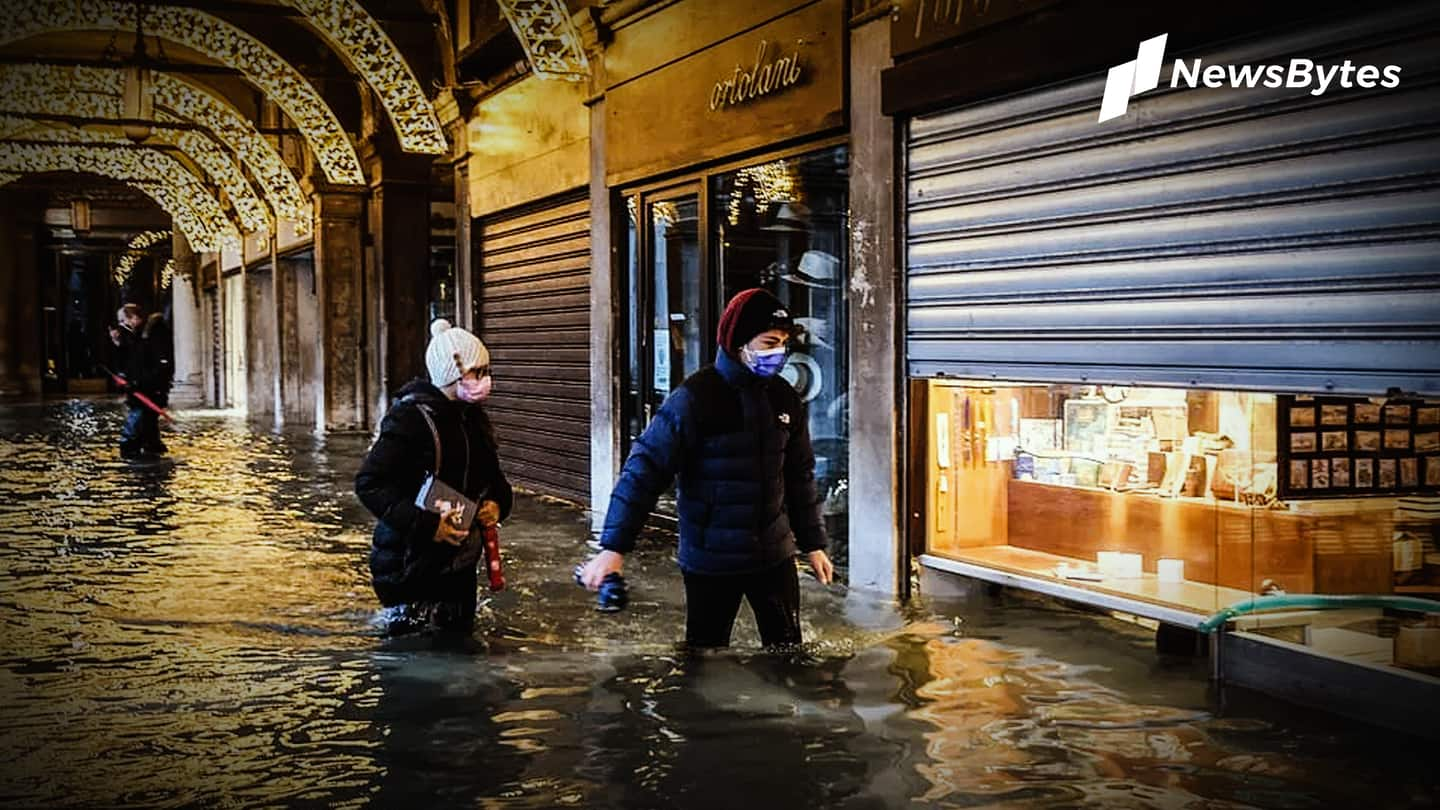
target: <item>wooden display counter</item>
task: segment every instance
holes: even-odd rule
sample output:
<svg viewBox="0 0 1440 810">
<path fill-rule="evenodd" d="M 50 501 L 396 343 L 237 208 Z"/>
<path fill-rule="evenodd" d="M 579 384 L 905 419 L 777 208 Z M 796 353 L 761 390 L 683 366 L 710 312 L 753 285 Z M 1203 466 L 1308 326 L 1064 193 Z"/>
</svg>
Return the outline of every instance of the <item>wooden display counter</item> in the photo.
<svg viewBox="0 0 1440 810">
<path fill-rule="evenodd" d="M 1289 593 L 1384 594 L 1393 592 L 1391 546 L 1393 501 L 1387 499 L 1303 502 L 1286 509 L 1270 509 L 1211 499 L 1174 497 L 1017 480 L 1008 477 L 1008 464 L 950 471 L 946 494 L 932 493 L 932 504 L 942 508 L 934 517 L 943 530 L 930 533 L 930 552 L 957 559 L 968 559 L 972 550 L 1006 546 L 1094 564 L 1098 550 L 1141 553 L 1146 574 L 1154 575 L 1158 558 L 1184 559 L 1186 581 L 1230 589 L 1243 594 L 1259 593 L 1267 579 Z"/>
</svg>

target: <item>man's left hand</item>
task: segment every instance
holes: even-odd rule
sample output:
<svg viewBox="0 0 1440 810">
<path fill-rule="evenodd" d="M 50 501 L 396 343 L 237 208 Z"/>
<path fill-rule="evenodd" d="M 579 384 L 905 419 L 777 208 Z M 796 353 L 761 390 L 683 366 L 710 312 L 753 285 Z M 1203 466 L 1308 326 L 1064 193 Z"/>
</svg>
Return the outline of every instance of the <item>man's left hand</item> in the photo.
<svg viewBox="0 0 1440 810">
<path fill-rule="evenodd" d="M 825 551 L 818 550 L 807 553 L 808 562 L 818 581 L 827 585 L 833 581 L 834 566 Z"/>
</svg>

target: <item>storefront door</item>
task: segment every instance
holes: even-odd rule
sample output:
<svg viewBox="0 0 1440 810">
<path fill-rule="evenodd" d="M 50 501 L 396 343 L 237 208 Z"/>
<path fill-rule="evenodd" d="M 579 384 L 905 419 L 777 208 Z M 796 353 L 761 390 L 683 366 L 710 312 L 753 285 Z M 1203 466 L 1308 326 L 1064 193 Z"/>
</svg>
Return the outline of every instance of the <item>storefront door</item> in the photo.
<svg viewBox="0 0 1440 810">
<path fill-rule="evenodd" d="M 629 345 L 626 406 L 627 444 L 637 438 L 668 394 L 707 361 L 712 344 L 707 331 L 709 303 L 702 279 L 702 236 L 700 228 L 700 189 L 695 183 L 630 198 L 632 203 L 629 225 L 630 271 Z M 635 221 L 643 211 L 643 227 Z"/>
</svg>

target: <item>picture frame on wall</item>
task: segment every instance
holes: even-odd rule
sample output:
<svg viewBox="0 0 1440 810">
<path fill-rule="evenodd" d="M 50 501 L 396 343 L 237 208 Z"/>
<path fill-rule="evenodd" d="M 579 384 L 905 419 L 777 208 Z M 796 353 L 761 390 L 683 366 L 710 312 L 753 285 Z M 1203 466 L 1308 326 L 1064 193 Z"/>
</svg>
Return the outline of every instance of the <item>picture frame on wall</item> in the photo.
<svg viewBox="0 0 1440 810">
<path fill-rule="evenodd" d="M 1417 408 L 1417 414 L 1416 423 L 1419 425 L 1440 425 L 1440 406 L 1427 406 Z"/>
<path fill-rule="evenodd" d="M 1290 433 L 1290 452 L 1295 453 L 1311 453 L 1315 452 L 1317 448 L 1316 441 L 1316 435 L 1314 432 Z"/>
<path fill-rule="evenodd" d="M 1321 412 L 1320 423 L 1325 426 L 1343 426 L 1348 425 L 1350 409 L 1348 404 L 1326 404 L 1320 406 Z"/>
<path fill-rule="evenodd" d="M 1414 448 L 1417 453 L 1429 453 L 1440 452 L 1440 431 L 1427 431 L 1414 434 Z"/>
<path fill-rule="evenodd" d="M 1416 457 L 1407 457 L 1399 460 L 1399 465 L 1400 477 L 1399 486 L 1406 488 L 1413 488 L 1419 486 L 1419 469 L 1418 465 L 1419 459 Z"/>
<path fill-rule="evenodd" d="M 1407 404 L 1387 404 L 1384 409 L 1384 423 L 1387 425 L 1408 425 L 1411 420 L 1411 406 Z"/>
<path fill-rule="evenodd" d="M 1294 406 L 1289 409 L 1289 424 L 1293 427 L 1313 427 L 1316 423 L 1315 407 L 1306 405 L 1308 406 Z"/>
<path fill-rule="evenodd" d="M 1396 459 L 1386 458 L 1378 461 L 1378 475 L 1377 479 L 1379 488 L 1384 489 L 1394 489 L 1397 485 L 1397 463 Z"/>
<path fill-rule="evenodd" d="M 1348 434 L 1344 431 L 1325 431 L 1321 433 L 1321 442 L 1322 450 L 1326 452 L 1345 452 L 1348 448 Z"/>
<path fill-rule="evenodd" d="M 1361 489 L 1369 489 L 1374 487 L 1374 459 L 1362 458 L 1355 461 L 1354 475 L 1356 488 Z"/>
<path fill-rule="evenodd" d="M 1357 452 L 1376 452 L 1380 451 L 1382 444 L 1380 431 L 1375 431 L 1364 430 L 1355 432 L 1355 448 Z"/>
<path fill-rule="evenodd" d="M 1330 459 L 1316 459 L 1311 462 L 1311 483 L 1313 488 L 1318 490 L 1329 489 L 1331 484 L 1330 475 Z"/>
<path fill-rule="evenodd" d="M 1383 445 L 1385 450 L 1410 450 L 1410 439 L 1411 435 L 1409 429 L 1393 429 L 1387 428 L 1384 432 L 1384 440 Z"/>
<path fill-rule="evenodd" d="M 1425 463 L 1425 486 L 1430 487 L 1440 487 L 1440 456 L 1429 456 L 1424 459 Z"/>
<path fill-rule="evenodd" d="M 1332 485 L 1336 488 L 1349 488 L 1351 485 L 1351 462 L 1349 458 L 1336 458 L 1330 460 L 1331 466 L 1331 474 L 1330 478 Z"/>
<path fill-rule="evenodd" d="M 1355 424 L 1380 424 L 1381 420 L 1381 409 L 1379 405 L 1371 403 L 1366 402 L 1362 403 L 1357 403 L 1353 405 L 1354 418 Z"/>
<path fill-rule="evenodd" d="M 1302 460 L 1291 460 L 1289 463 L 1289 481 L 1291 489 L 1302 490 L 1309 489 L 1309 465 L 1308 461 Z"/>
</svg>

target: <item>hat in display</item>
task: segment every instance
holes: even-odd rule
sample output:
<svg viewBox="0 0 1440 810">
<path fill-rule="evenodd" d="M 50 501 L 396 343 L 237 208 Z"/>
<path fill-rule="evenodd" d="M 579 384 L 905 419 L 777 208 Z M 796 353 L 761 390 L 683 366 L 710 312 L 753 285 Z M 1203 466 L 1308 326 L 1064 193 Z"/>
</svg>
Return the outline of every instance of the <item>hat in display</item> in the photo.
<svg viewBox="0 0 1440 810">
<path fill-rule="evenodd" d="M 811 250 L 802 255 L 797 268 L 793 272 L 785 274 L 781 277 L 790 282 L 818 288 L 834 288 L 837 284 L 840 263 L 838 258 L 823 251 Z"/>
<path fill-rule="evenodd" d="M 795 324 L 802 329 L 806 340 L 812 345 L 832 349 L 833 330 L 829 321 L 824 319 L 812 317 L 800 317 L 795 319 Z"/>
<path fill-rule="evenodd" d="M 810 229 L 810 208 L 798 202 L 783 202 L 777 210 L 774 221 L 771 225 L 763 227 L 762 230 L 769 232 L 791 232 L 808 233 Z"/>
<path fill-rule="evenodd" d="M 787 363 L 779 373 L 780 377 L 790 384 L 797 392 L 803 401 L 808 403 L 819 395 L 823 387 L 823 378 L 819 363 L 808 354 L 796 352 L 789 357 Z"/>
</svg>

